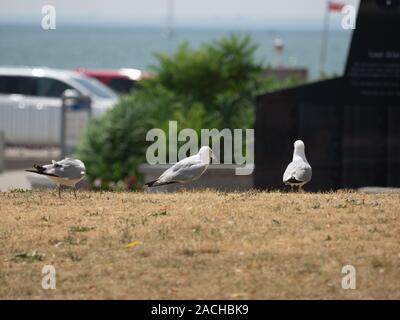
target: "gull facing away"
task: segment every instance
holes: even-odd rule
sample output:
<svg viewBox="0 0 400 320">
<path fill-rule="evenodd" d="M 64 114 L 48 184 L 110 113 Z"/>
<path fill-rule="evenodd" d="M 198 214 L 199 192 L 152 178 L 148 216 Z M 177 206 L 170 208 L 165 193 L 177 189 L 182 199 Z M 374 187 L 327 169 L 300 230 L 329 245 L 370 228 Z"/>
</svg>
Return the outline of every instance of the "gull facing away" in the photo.
<svg viewBox="0 0 400 320">
<path fill-rule="evenodd" d="M 146 186 L 151 187 L 160 186 L 175 183 L 185 183 L 190 182 L 196 180 L 205 172 L 208 167 L 210 163 L 211 158 L 217 160 L 211 148 L 207 146 L 202 146 L 198 153 L 194 155 L 181 160 L 168 169 L 156 180 L 145 183 Z"/>
<path fill-rule="evenodd" d="M 54 160 L 52 160 L 52 164 L 43 165 L 43 166 L 38 165 L 34 165 L 35 170 L 26 170 L 27 172 L 31 172 L 47 176 L 50 180 L 58 185 L 58 191 L 60 199 L 61 197 L 61 186 L 63 185 L 75 188 L 74 189 L 74 194 L 76 199 L 76 184 L 84 178 L 86 170 L 85 166 L 82 161 L 77 159 L 66 158 L 62 160 L 57 162 Z"/>
<path fill-rule="evenodd" d="M 292 162 L 288 165 L 284 173 L 283 178 L 283 183 L 292 187 L 297 186 L 299 190 L 302 190 L 302 186 L 311 180 L 312 174 L 312 169 L 306 158 L 305 153 L 305 146 L 303 140 L 297 140 L 294 144 L 294 149 Z"/>
</svg>

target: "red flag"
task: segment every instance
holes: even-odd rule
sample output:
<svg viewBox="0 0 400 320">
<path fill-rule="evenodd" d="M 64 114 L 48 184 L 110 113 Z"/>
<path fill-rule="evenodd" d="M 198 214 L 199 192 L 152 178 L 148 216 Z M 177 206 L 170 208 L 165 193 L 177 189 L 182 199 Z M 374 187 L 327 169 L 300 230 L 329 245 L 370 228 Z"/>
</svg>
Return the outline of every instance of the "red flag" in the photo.
<svg viewBox="0 0 400 320">
<path fill-rule="evenodd" d="M 333 2 L 329 1 L 328 4 L 328 9 L 329 11 L 333 11 L 335 12 L 340 11 L 340 13 L 342 9 L 345 5 L 346 4 L 335 2 Z"/>
</svg>

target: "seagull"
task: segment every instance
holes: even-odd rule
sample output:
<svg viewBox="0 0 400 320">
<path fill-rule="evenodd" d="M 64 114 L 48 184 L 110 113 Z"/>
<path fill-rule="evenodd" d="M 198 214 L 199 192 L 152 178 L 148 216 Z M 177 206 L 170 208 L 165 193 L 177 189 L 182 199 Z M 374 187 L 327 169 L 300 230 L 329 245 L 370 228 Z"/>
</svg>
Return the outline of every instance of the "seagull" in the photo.
<svg viewBox="0 0 400 320">
<path fill-rule="evenodd" d="M 301 191 L 303 185 L 310 181 L 312 176 L 312 169 L 306 158 L 305 153 L 305 146 L 303 140 L 297 140 L 294 144 L 294 149 L 292 162 L 288 165 L 284 173 L 283 178 L 283 184 L 290 185 L 293 189 L 293 186 L 297 186 Z"/>
<path fill-rule="evenodd" d="M 27 172 L 31 172 L 47 176 L 50 180 L 58 185 L 58 191 L 60 199 L 61 197 L 61 185 L 69 186 L 74 188 L 74 194 L 76 199 L 76 184 L 84 178 L 86 170 L 84 163 L 80 160 L 76 159 L 66 158 L 58 162 L 52 159 L 52 164 L 43 165 L 43 166 L 38 165 L 34 165 L 35 170 L 26 170 Z"/>
<path fill-rule="evenodd" d="M 185 183 L 190 182 L 196 180 L 205 172 L 208 167 L 210 163 L 211 158 L 217 161 L 217 159 L 214 154 L 211 148 L 207 146 L 202 146 L 198 153 L 194 155 L 181 160 L 165 171 L 158 179 L 145 183 L 146 186 L 151 187 L 160 186 L 175 183 Z"/>
</svg>

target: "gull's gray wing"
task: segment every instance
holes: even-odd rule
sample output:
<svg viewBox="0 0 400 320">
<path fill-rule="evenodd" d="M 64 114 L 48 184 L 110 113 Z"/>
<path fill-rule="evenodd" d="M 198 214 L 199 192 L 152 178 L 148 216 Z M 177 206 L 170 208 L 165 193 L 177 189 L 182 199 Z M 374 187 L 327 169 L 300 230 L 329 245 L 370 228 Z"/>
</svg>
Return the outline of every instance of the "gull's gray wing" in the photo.
<svg viewBox="0 0 400 320">
<path fill-rule="evenodd" d="M 207 165 L 202 163 L 200 159 L 189 157 L 177 163 L 167 170 L 161 175 L 157 181 L 157 184 L 165 184 L 171 182 L 180 182 L 182 183 L 191 181 L 196 179 L 201 176 L 206 169 L 207 169 Z"/>
<path fill-rule="evenodd" d="M 312 171 L 311 166 L 307 163 L 301 160 L 297 160 L 292 162 L 291 162 L 286 169 L 283 176 L 283 182 L 285 183 L 292 179 L 294 179 L 299 182 L 304 183 L 306 183 L 310 181 L 312 176 Z"/>
<path fill-rule="evenodd" d="M 44 171 L 49 174 L 55 175 L 55 176 L 67 179 L 77 179 L 82 178 L 85 174 L 85 167 L 83 163 L 79 160 L 67 158 L 57 162 L 54 161 L 52 165 L 42 166 L 47 169 Z"/>
</svg>

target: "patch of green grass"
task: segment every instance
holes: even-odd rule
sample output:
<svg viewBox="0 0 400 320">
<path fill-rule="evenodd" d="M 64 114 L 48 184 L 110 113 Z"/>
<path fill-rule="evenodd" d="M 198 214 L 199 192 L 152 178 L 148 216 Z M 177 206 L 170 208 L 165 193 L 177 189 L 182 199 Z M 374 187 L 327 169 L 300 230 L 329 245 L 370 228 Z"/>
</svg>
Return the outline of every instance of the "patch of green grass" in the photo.
<svg viewBox="0 0 400 320">
<path fill-rule="evenodd" d="M 70 236 L 68 236 L 64 238 L 62 242 L 64 242 L 71 245 L 78 245 L 83 244 L 85 243 L 87 239 L 85 238 L 77 238 Z"/>
<path fill-rule="evenodd" d="M 81 261 L 82 259 L 82 257 L 72 252 L 70 252 L 69 251 L 68 256 L 72 261 L 77 262 Z"/>
<path fill-rule="evenodd" d="M 282 224 L 281 223 L 281 221 L 277 219 L 272 219 L 272 223 L 278 225 Z"/>
<path fill-rule="evenodd" d="M 312 209 L 320 209 L 321 208 L 321 204 L 317 203 L 318 204 L 313 204 L 312 207 Z"/>
<path fill-rule="evenodd" d="M 19 262 L 20 261 L 26 261 L 30 262 L 37 261 L 43 261 L 45 254 L 43 253 L 41 253 L 36 250 L 31 250 L 33 251 L 24 251 L 16 253 L 11 259 L 13 261 Z"/>
<path fill-rule="evenodd" d="M 71 232 L 85 232 L 90 231 L 94 229 L 94 227 L 77 226 L 71 226 L 70 229 Z"/>
<path fill-rule="evenodd" d="M 100 212 L 98 211 L 92 211 L 86 210 L 86 214 L 84 214 L 90 217 L 95 216 L 99 216 L 100 214 Z"/>
<path fill-rule="evenodd" d="M 159 216 L 164 216 L 168 215 L 168 214 L 167 210 L 162 210 L 164 211 L 158 212 L 152 214 L 150 215 L 156 217 Z"/>
<path fill-rule="evenodd" d="M 217 249 L 209 248 L 194 249 L 186 248 L 181 251 L 181 253 L 182 255 L 191 257 L 196 255 L 203 254 L 219 254 L 221 250 Z"/>
<path fill-rule="evenodd" d="M 359 200 L 355 199 L 347 199 L 346 202 L 352 205 L 357 205 L 355 206 L 363 205 L 365 204 L 365 200 L 363 199 Z"/>
<path fill-rule="evenodd" d="M 299 266 L 299 271 L 298 269 L 299 274 L 316 274 L 320 272 L 320 266 L 315 263 L 308 261 L 307 260 L 304 264 Z"/>
<path fill-rule="evenodd" d="M 23 189 L 18 188 L 10 190 L 10 193 L 26 193 L 31 194 L 33 193 L 32 190 L 27 189 Z"/>
<path fill-rule="evenodd" d="M 375 257 L 375 259 L 374 257 L 371 263 L 373 268 L 376 269 L 383 268 L 384 265 L 382 261 Z"/>
</svg>

